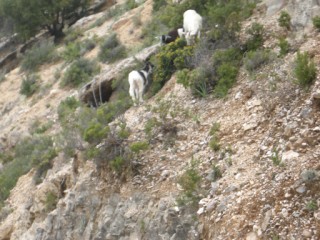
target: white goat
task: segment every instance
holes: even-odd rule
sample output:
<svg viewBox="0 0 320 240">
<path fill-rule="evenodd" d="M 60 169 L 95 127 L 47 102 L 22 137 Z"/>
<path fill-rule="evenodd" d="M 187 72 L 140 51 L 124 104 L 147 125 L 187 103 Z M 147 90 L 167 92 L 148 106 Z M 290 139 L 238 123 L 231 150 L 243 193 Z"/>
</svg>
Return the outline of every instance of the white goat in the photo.
<svg viewBox="0 0 320 240">
<path fill-rule="evenodd" d="M 181 30 L 178 31 L 179 35 L 181 34 L 185 36 L 187 43 L 187 45 L 191 45 L 194 44 L 196 36 L 200 39 L 200 32 L 202 28 L 202 17 L 194 10 L 188 10 L 184 12 L 183 17 L 183 28 L 182 32 Z"/>
<path fill-rule="evenodd" d="M 135 106 L 138 104 L 143 102 L 143 98 L 142 97 L 148 86 L 150 85 L 149 76 L 152 72 L 154 66 L 152 64 L 148 62 L 143 69 L 139 70 L 134 70 L 130 72 L 128 76 L 128 80 L 130 85 L 129 92 L 130 96 L 131 96 Z"/>
</svg>

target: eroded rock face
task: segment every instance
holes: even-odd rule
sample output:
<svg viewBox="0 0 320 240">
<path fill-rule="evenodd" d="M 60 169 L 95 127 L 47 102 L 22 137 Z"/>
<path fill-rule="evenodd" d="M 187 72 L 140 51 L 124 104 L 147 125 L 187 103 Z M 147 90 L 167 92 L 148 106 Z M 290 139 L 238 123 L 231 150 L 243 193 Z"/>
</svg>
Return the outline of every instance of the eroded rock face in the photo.
<svg viewBox="0 0 320 240">
<path fill-rule="evenodd" d="M 306 1 L 292 0 L 287 1 L 285 0 L 266 0 L 262 3 L 266 5 L 267 9 L 266 14 L 268 18 L 274 15 L 279 14 L 282 10 L 288 12 L 291 18 L 291 22 L 294 28 L 298 30 L 303 28 L 307 26 L 312 26 L 312 18 L 319 14 L 320 6 L 320 2 L 317 0 L 304 0 Z"/>
</svg>

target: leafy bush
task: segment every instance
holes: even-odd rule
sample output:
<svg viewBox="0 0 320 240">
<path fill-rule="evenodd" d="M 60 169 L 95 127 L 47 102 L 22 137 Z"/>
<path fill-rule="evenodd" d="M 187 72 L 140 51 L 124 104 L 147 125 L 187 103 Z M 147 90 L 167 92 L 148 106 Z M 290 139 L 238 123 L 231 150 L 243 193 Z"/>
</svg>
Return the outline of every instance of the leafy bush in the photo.
<svg viewBox="0 0 320 240">
<path fill-rule="evenodd" d="M 289 52 L 290 48 L 290 46 L 288 42 L 285 38 L 279 38 L 279 42 L 278 45 L 280 48 L 280 56 L 284 56 L 285 55 Z"/>
<path fill-rule="evenodd" d="M 84 140 L 92 144 L 93 143 L 99 143 L 102 139 L 106 137 L 107 134 L 110 130 L 108 126 L 102 126 L 102 124 L 93 120 L 93 121 L 90 122 L 88 127 L 85 129 L 83 137 Z"/>
<path fill-rule="evenodd" d="M 290 30 L 291 22 L 291 18 L 288 12 L 284 11 L 281 11 L 280 16 L 278 20 L 279 26 L 288 29 L 286 30 Z"/>
<path fill-rule="evenodd" d="M 62 54 L 63 59 L 68 62 L 71 62 L 79 58 L 85 54 L 87 52 L 91 50 L 95 47 L 96 44 L 94 39 L 86 39 L 82 41 L 69 42 L 66 46 L 64 51 Z"/>
<path fill-rule="evenodd" d="M 76 40 L 78 40 L 82 35 L 83 37 L 83 32 L 78 28 L 76 29 L 72 29 L 71 31 L 67 31 L 64 38 L 64 43 L 67 45 L 71 43 L 76 42 Z"/>
<path fill-rule="evenodd" d="M 298 84 L 303 87 L 307 88 L 313 83 L 316 78 L 317 71 L 316 68 L 314 61 L 310 59 L 310 58 L 307 52 L 303 53 L 298 52 L 296 57 L 295 62 L 294 72 L 297 79 Z"/>
<path fill-rule="evenodd" d="M 52 127 L 53 123 L 52 121 L 47 122 L 45 123 L 41 123 L 41 121 L 37 120 L 35 121 L 31 124 L 31 125 L 29 129 L 30 134 L 41 134 L 45 132 Z"/>
<path fill-rule="evenodd" d="M 35 167 L 37 171 L 36 175 L 39 176 L 44 174 L 42 166 L 44 163 L 48 163 L 51 167 L 51 162 L 53 158 L 57 156 L 57 152 L 53 145 L 53 141 L 51 137 L 46 136 L 42 136 L 36 135 L 37 136 L 28 137 L 23 139 L 15 146 L 13 160 L 6 164 L 3 170 L 0 174 L 0 202 L 2 202 L 9 196 L 11 188 L 13 189 L 20 176 L 26 173 L 33 167 Z"/>
<path fill-rule="evenodd" d="M 178 69 L 182 69 L 188 67 L 188 58 L 192 57 L 193 51 L 193 46 L 186 46 L 186 42 L 181 39 L 177 39 L 176 41 L 171 43 L 164 46 L 160 52 L 153 57 L 154 62 L 157 67 L 154 72 L 153 83 L 151 87 L 153 93 L 155 93 L 162 88 L 166 81 L 168 81 L 173 73 Z"/>
<path fill-rule="evenodd" d="M 103 62 L 107 62 L 111 63 L 122 58 L 126 57 L 126 50 L 125 48 L 119 41 L 116 34 L 114 33 L 106 39 L 101 45 L 100 47 L 100 51 L 98 55 L 99 60 Z"/>
<path fill-rule="evenodd" d="M 249 34 L 250 35 L 248 41 L 247 39 L 246 45 L 247 51 L 251 51 L 256 50 L 262 46 L 264 41 L 263 34 L 264 29 L 262 25 L 258 23 L 253 23 L 249 29 L 247 30 L 247 34 Z"/>
<path fill-rule="evenodd" d="M 63 53 L 62 54 L 64 60 L 68 62 L 72 62 L 73 60 L 77 59 L 81 56 L 80 51 L 80 46 L 79 42 L 71 42 L 69 43 L 68 43 Z"/>
<path fill-rule="evenodd" d="M 197 167 L 197 163 L 198 162 L 193 159 L 192 158 L 191 165 L 179 178 L 178 181 L 183 190 L 183 194 L 179 197 L 178 202 L 180 205 L 189 204 L 196 205 L 199 199 L 198 193 L 200 185 L 201 177 L 196 167 Z"/>
<path fill-rule="evenodd" d="M 139 153 L 140 151 L 147 150 L 149 146 L 149 144 L 147 142 L 143 141 L 139 142 L 135 142 L 130 145 L 130 148 L 133 153 Z"/>
<path fill-rule="evenodd" d="M 38 79 L 39 79 L 38 75 L 33 74 L 31 75 L 27 75 L 22 81 L 20 88 L 20 94 L 22 94 L 28 97 L 32 96 L 39 88 Z"/>
<path fill-rule="evenodd" d="M 214 123 L 213 123 L 210 129 L 209 136 L 210 134 L 211 138 L 209 144 L 210 148 L 214 151 L 219 151 L 220 149 L 220 145 L 219 140 L 218 133 L 220 129 L 220 123 L 216 122 Z"/>
<path fill-rule="evenodd" d="M 56 194 L 53 192 L 51 191 L 47 193 L 45 203 L 45 208 L 46 212 L 49 212 L 55 209 L 56 207 L 57 201 L 58 203 L 58 198 Z"/>
<path fill-rule="evenodd" d="M 225 49 L 215 50 L 213 56 L 208 59 L 207 56 L 203 59 L 193 56 L 194 60 L 190 60 L 193 62 L 198 62 L 200 66 L 193 70 L 185 69 L 177 72 L 177 82 L 181 84 L 186 88 L 189 87 L 193 95 L 197 97 L 206 97 L 213 89 L 215 97 L 224 97 L 232 86 L 236 80 L 238 72 L 240 66 L 241 56 L 239 49 L 234 48 Z M 199 59 L 196 61 L 194 59 L 195 59 Z"/>
<path fill-rule="evenodd" d="M 253 51 L 247 52 L 246 56 L 244 59 L 244 65 L 247 71 L 252 72 L 260 67 L 265 64 L 269 63 L 274 57 L 269 50 L 256 50 L 258 51 Z"/>
<path fill-rule="evenodd" d="M 316 16 L 312 19 L 313 23 L 314 27 L 316 27 L 319 31 L 320 27 L 320 16 Z"/>
<path fill-rule="evenodd" d="M 165 0 L 154 0 L 153 3 L 153 12 L 155 12 L 159 11 L 161 7 L 165 7 L 167 5 L 167 1 Z"/>
<path fill-rule="evenodd" d="M 38 70 L 39 67 L 45 63 L 49 63 L 54 61 L 58 59 L 58 56 L 55 50 L 55 47 L 53 43 L 49 41 L 44 41 L 34 46 L 29 50 L 28 49 L 23 57 L 21 64 L 21 69 L 29 72 Z"/>
<path fill-rule="evenodd" d="M 58 117 L 61 123 L 62 122 L 68 121 L 69 116 L 75 112 L 76 108 L 80 106 L 80 102 L 73 96 L 72 97 L 68 97 L 59 104 L 57 112 L 58 112 Z"/>
<path fill-rule="evenodd" d="M 62 79 L 61 86 L 64 87 L 66 86 L 75 87 L 79 86 L 80 84 L 88 82 L 93 75 L 99 71 L 99 66 L 93 61 L 88 60 L 83 58 L 81 58 L 72 63 L 71 65 L 67 70 L 64 75 Z"/>
<path fill-rule="evenodd" d="M 155 139 L 160 133 L 163 137 L 164 147 L 170 147 L 174 145 L 178 130 L 177 126 L 178 122 L 177 117 L 180 112 L 176 105 L 172 104 L 169 100 L 165 100 L 161 101 L 159 99 L 158 105 L 150 110 L 155 113 L 155 117 L 151 118 L 146 122 L 144 130 L 146 134 L 149 141 Z"/>
</svg>

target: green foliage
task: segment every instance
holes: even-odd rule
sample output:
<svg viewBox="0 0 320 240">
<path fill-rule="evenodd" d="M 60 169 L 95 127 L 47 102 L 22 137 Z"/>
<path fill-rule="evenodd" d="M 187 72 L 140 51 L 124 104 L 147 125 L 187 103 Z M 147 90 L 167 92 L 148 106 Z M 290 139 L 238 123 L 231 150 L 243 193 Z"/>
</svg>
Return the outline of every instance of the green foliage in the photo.
<svg viewBox="0 0 320 240">
<path fill-rule="evenodd" d="M 178 69 L 182 69 L 188 67 L 188 59 L 193 53 L 193 46 L 186 46 L 186 42 L 181 39 L 177 39 L 176 41 L 165 45 L 159 53 L 155 55 L 153 59 L 154 63 L 157 67 L 154 71 L 154 74 L 152 88 L 152 92 L 155 93 L 162 88 L 166 81 L 168 81 L 173 73 Z"/>
<path fill-rule="evenodd" d="M 220 150 L 220 146 L 219 139 L 216 135 L 214 136 L 212 136 L 209 143 L 210 148 L 214 151 L 215 151 L 215 152 Z"/>
<path fill-rule="evenodd" d="M 39 86 L 38 79 L 39 79 L 38 75 L 33 74 L 31 75 L 27 75 L 22 81 L 20 88 L 20 94 L 22 94 L 28 97 L 32 96 L 39 88 Z"/>
<path fill-rule="evenodd" d="M 80 51 L 80 46 L 79 42 L 71 42 L 69 43 L 68 43 L 63 53 L 62 54 L 64 60 L 68 62 L 72 62 L 73 60 L 77 59 L 81 56 Z"/>
<path fill-rule="evenodd" d="M 217 68 L 217 73 L 218 81 L 216 87 L 215 85 L 214 93 L 216 97 L 223 97 L 227 95 L 228 91 L 233 85 L 236 81 L 236 78 L 238 74 L 239 69 L 229 63 L 224 63 Z"/>
<path fill-rule="evenodd" d="M 65 45 L 69 45 L 68 44 L 76 42 L 79 38 L 83 36 L 83 32 L 78 28 L 70 30 L 68 30 L 65 34 L 64 41 L 63 41 Z"/>
<path fill-rule="evenodd" d="M 40 122 L 42 121 L 37 120 L 33 122 L 29 129 L 30 134 L 40 134 L 44 133 L 49 129 L 52 127 L 53 123 L 52 121 L 51 121 L 44 123 Z"/>
<path fill-rule="evenodd" d="M 208 10 L 207 17 L 207 21 L 211 30 L 210 29 L 209 36 L 216 40 L 221 39 L 227 40 L 236 38 L 236 34 L 240 29 L 241 25 L 241 21 L 247 18 L 251 15 L 254 8 L 255 8 L 255 2 L 250 3 L 247 1 L 230 0 L 232 1 L 210 1 L 206 3 L 206 7 Z"/>
<path fill-rule="evenodd" d="M 279 155 L 279 151 L 275 149 L 273 149 L 271 157 L 270 157 L 272 161 L 275 166 L 283 166 L 282 160 L 280 156 Z"/>
<path fill-rule="evenodd" d="M 125 165 L 125 161 L 126 163 L 125 159 L 121 156 L 117 156 L 115 159 L 110 161 L 110 165 L 112 169 L 118 173 L 120 173 L 123 169 Z"/>
<path fill-rule="evenodd" d="M 90 143 L 99 143 L 107 134 L 110 130 L 108 126 L 104 127 L 101 123 L 93 121 L 91 122 L 90 122 L 88 127 L 85 129 L 83 137 L 84 140 Z"/>
<path fill-rule="evenodd" d="M 295 62 L 294 72 L 297 79 L 297 83 L 303 88 L 307 88 L 313 83 L 316 78 L 317 72 L 315 64 L 313 60 L 311 60 L 307 52 L 303 53 L 298 52 L 296 57 Z"/>
<path fill-rule="evenodd" d="M 154 0 L 153 3 L 153 12 L 155 12 L 159 11 L 161 7 L 163 7 L 167 5 L 167 1 L 165 0 Z"/>
<path fill-rule="evenodd" d="M 28 137 L 23 139 L 15 146 L 13 159 L 5 165 L 3 170 L 0 174 L 0 202 L 3 202 L 9 195 L 11 190 L 16 184 L 20 176 L 26 173 L 33 167 L 35 167 L 37 171 L 41 171 L 41 176 L 44 173 L 42 167 L 43 163 L 50 163 L 51 167 L 51 160 L 58 155 L 53 145 L 53 141 L 51 137 L 47 136 L 34 135 L 36 136 Z"/>
<path fill-rule="evenodd" d="M 191 203 L 192 204 L 196 204 L 199 199 L 198 194 L 199 189 L 200 185 L 201 177 L 197 168 L 197 161 L 196 161 L 192 159 L 191 164 L 182 175 L 178 178 L 178 182 L 183 189 L 183 193 L 178 200 L 178 203 L 182 205 Z"/>
<path fill-rule="evenodd" d="M 320 28 L 320 16 L 316 16 L 312 19 L 313 25 L 313 26 L 319 30 Z"/>
<path fill-rule="evenodd" d="M 31 49 L 26 51 L 25 55 L 23 57 L 21 64 L 21 68 L 22 70 L 30 72 L 38 70 L 39 67 L 45 63 L 49 63 L 54 61 L 58 59 L 57 53 L 56 53 L 54 44 L 50 41 L 44 41 L 34 45 Z"/>
<path fill-rule="evenodd" d="M 244 59 L 244 65 L 246 70 L 250 72 L 252 72 L 257 69 L 263 65 L 269 63 L 272 59 L 273 61 L 274 57 L 269 50 L 259 50 L 255 51 L 248 51 Z"/>
<path fill-rule="evenodd" d="M 130 145 L 130 148 L 132 152 L 137 154 L 141 151 L 147 150 L 149 146 L 148 142 L 144 141 L 139 141 L 141 142 L 135 142 Z"/>
<path fill-rule="evenodd" d="M 71 65 L 67 70 L 64 75 L 62 79 L 61 86 L 64 87 L 66 86 L 75 87 L 79 86 L 80 84 L 88 82 L 93 75 L 97 73 L 100 69 L 98 65 L 93 61 L 88 60 L 83 58 L 81 58 L 72 63 Z"/>
<path fill-rule="evenodd" d="M 126 3 L 127 8 L 126 6 L 127 11 L 128 10 L 131 10 L 137 7 L 139 5 L 134 1 L 136 0 L 127 0 Z"/>
<path fill-rule="evenodd" d="M 8 152 L 4 151 L 6 152 L 1 152 L 0 155 L 0 163 L 5 164 L 12 161 L 13 159 L 12 153 L 10 152 Z"/>
<path fill-rule="evenodd" d="M 211 127 L 210 130 L 209 135 L 212 136 L 216 135 L 217 133 L 220 129 L 220 123 L 218 122 L 214 122 Z"/>
<path fill-rule="evenodd" d="M 84 16 L 87 8 L 89 6 L 90 0 L 77 1 L 73 0 L 40 1 L 36 0 L 25 1 L 15 0 L 2 0 L 0 3 L 0 8 L 5 17 L 10 19 L 14 22 L 15 29 L 21 38 L 27 39 L 35 35 L 42 29 L 46 29 L 53 35 L 57 38 L 63 36 L 63 30 L 64 24 L 71 15 L 79 17 Z"/>
<path fill-rule="evenodd" d="M 249 37 L 249 38 L 246 43 L 247 51 L 252 51 L 256 50 L 261 47 L 262 47 L 264 40 L 263 34 L 264 30 L 263 26 L 261 24 L 257 23 L 253 23 L 249 29 L 247 30 L 247 34 L 251 35 Z"/>
<path fill-rule="evenodd" d="M 209 133 L 209 134 L 211 137 L 210 141 L 209 142 L 209 147 L 215 152 L 220 150 L 220 145 L 219 140 L 218 133 L 220 129 L 220 123 L 216 122 L 214 122 L 211 127 Z"/>
<path fill-rule="evenodd" d="M 123 58 L 126 57 L 126 50 L 125 48 L 119 41 L 116 34 L 114 33 L 113 33 L 102 43 L 100 47 L 100 51 L 98 55 L 99 60 L 103 62 L 106 62 L 111 63 Z"/>
<path fill-rule="evenodd" d="M 313 212 L 317 210 L 318 208 L 317 201 L 313 199 L 309 201 L 306 205 L 306 209 L 311 212 Z"/>
<path fill-rule="evenodd" d="M 279 38 L 279 42 L 278 45 L 280 48 L 280 56 L 284 56 L 289 52 L 290 48 L 290 46 L 288 42 L 285 38 Z"/>
<path fill-rule="evenodd" d="M 68 121 L 70 117 L 74 112 L 80 105 L 80 103 L 73 95 L 72 97 L 68 97 L 59 104 L 57 112 L 58 112 L 58 117 L 60 122 L 64 122 Z"/>
<path fill-rule="evenodd" d="M 281 11 L 280 16 L 278 19 L 279 26 L 288 29 L 286 30 L 290 30 L 291 22 L 291 18 L 288 12 L 284 11 Z"/>
<path fill-rule="evenodd" d="M 58 198 L 56 194 L 53 192 L 51 191 L 47 193 L 45 203 L 45 208 L 46 212 L 49 212 L 55 209 L 56 207 L 57 201 L 58 203 Z"/>
<path fill-rule="evenodd" d="M 212 173 L 213 177 L 212 181 L 215 181 L 221 178 L 222 176 L 221 170 L 220 170 L 219 166 L 218 166 L 214 164 L 212 167 Z"/>
</svg>

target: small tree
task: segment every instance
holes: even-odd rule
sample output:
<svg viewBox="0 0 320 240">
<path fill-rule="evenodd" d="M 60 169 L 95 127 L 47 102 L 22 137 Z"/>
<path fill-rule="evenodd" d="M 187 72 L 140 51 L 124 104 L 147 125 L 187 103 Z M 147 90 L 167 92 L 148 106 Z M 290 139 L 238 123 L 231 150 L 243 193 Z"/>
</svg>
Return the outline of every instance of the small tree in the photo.
<svg viewBox="0 0 320 240">
<path fill-rule="evenodd" d="M 41 0 L 43 1 L 35 0 L 2 0 L 0 3 L 0 10 L 3 16 L 8 19 L 12 19 L 16 31 L 22 39 L 27 39 L 35 35 L 41 29 L 45 28 L 56 38 L 63 36 L 63 30 L 66 20 L 77 19 L 84 15 L 89 4 L 90 0 L 59 0 L 51 1 Z"/>
<path fill-rule="evenodd" d="M 279 26 L 286 28 L 288 30 L 290 30 L 291 22 L 291 18 L 289 14 L 285 11 L 282 11 L 278 20 Z"/>
<path fill-rule="evenodd" d="M 297 57 L 295 61 L 295 67 L 294 72 L 296 76 L 298 84 L 303 87 L 306 88 L 310 86 L 312 84 L 316 77 L 316 68 L 315 64 L 310 58 L 307 52 L 303 53 L 298 52 Z"/>
</svg>

